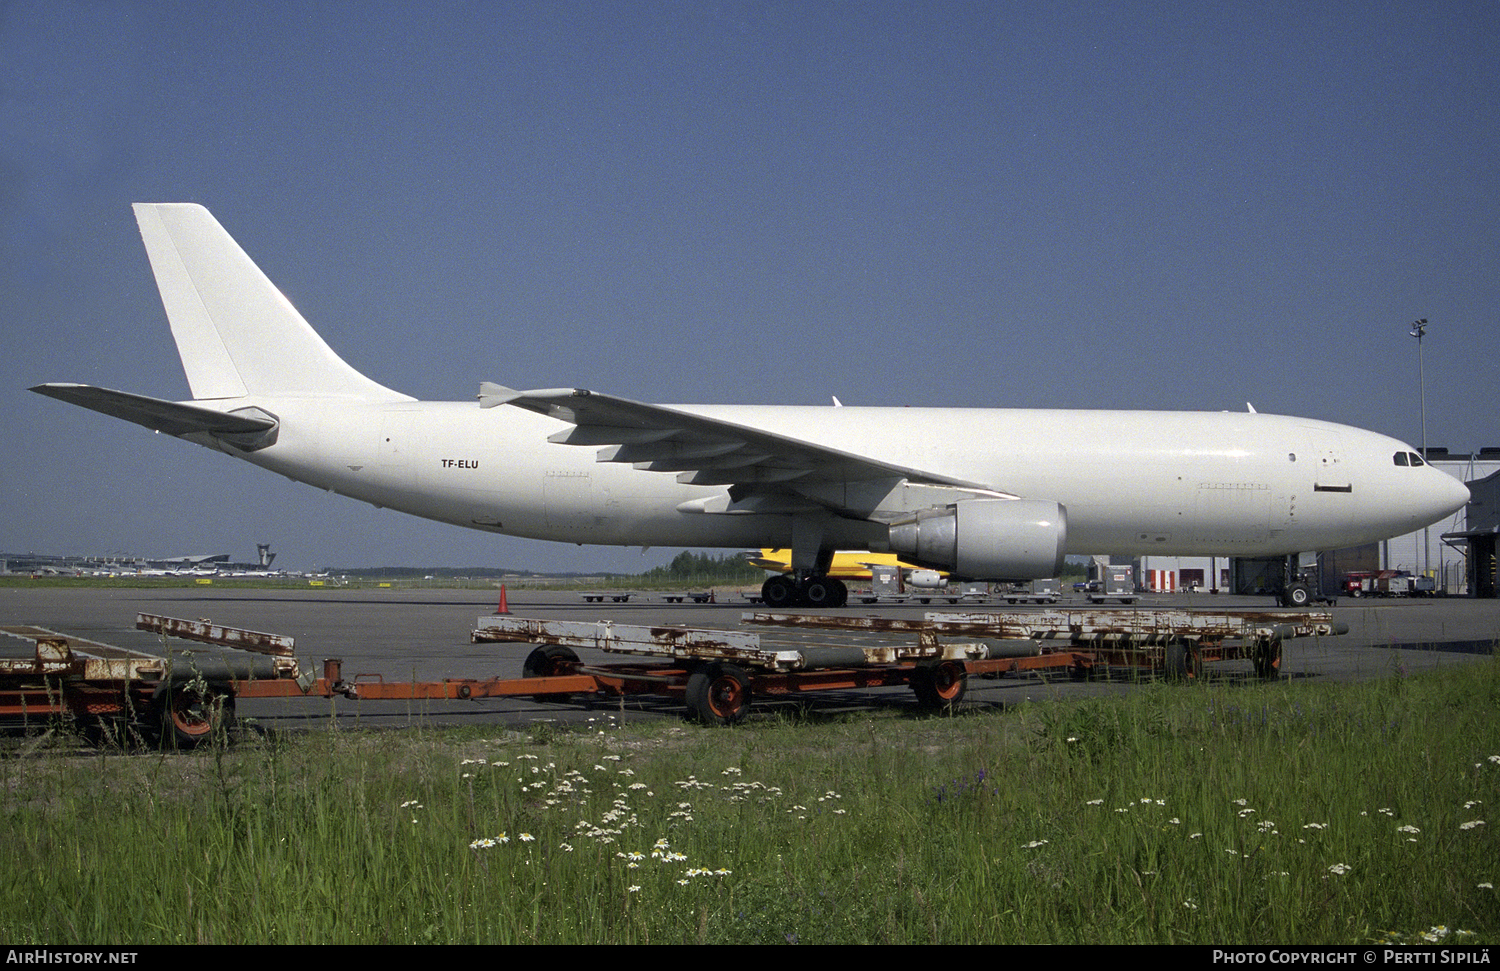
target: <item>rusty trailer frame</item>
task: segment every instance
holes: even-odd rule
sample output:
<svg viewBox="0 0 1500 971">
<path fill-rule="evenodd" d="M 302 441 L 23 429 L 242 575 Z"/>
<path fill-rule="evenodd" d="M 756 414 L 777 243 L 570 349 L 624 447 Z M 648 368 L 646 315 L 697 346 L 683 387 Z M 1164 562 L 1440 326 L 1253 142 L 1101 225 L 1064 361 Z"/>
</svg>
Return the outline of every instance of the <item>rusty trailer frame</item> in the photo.
<svg viewBox="0 0 1500 971">
<path fill-rule="evenodd" d="M 929 613 L 920 620 L 746 612 L 737 630 L 530 619 L 503 615 L 482 617 L 470 637 L 475 642 L 525 643 L 533 646 L 519 677 L 390 682 L 369 674 L 345 680 L 340 659 L 325 659 L 319 675 L 300 668 L 291 637 L 154 615 L 138 614 L 135 628 L 159 636 L 160 653 L 115 646 L 38 627 L 4 626 L 0 633 L 35 645 L 29 657 L 0 657 L 0 717 L 30 719 L 68 715 L 89 721 L 129 721 L 162 743 L 192 748 L 232 723 L 236 698 L 344 698 L 356 700 L 453 700 L 529 696 L 544 702 L 564 702 L 577 695 L 655 695 L 681 701 L 701 722 L 732 725 L 745 717 L 755 697 L 908 685 L 924 707 L 941 709 L 961 701 L 970 678 L 1061 668 L 1080 678 L 1097 666 L 1149 667 L 1181 679 L 1196 678 L 1206 662 L 1249 658 L 1262 678 L 1278 675 L 1285 640 L 1347 633 L 1329 614 L 1300 611 L 1050 611 Z M 654 660 L 592 664 L 579 660 L 579 648 Z M 196 644 L 220 649 L 211 654 L 185 646 Z"/>
<path fill-rule="evenodd" d="M 658 693 L 683 698 L 690 712 L 705 723 L 729 724 L 744 718 L 754 696 L 909 684 L 922 705 L 939 709 L 961 700 L 969 678 L 1066 667 L 1072 677 L 1086 677 L 1093 667 L 1149 667 L 1181 681 L 1198 678 L 1205 663 L 1248 658 L 1263 679 L 1279 675 L 1285 640 L 1347 633 L 1329 614 L 1294 611 L 1055 611 L 930 613 L 921 620 L 753 612 L 742 614 L 741 624 L 754 630 L 541 620 L 507 616 L 480 617 L 473 640 L 536 644 L 524 670 L 556 689 L 537 693 L 541 700 L 561 700 L 581 690 L 607 694 Z M 577 649 L 668 658 L 665 663 L 588 665 L 579 660 Z"/>
<path fill-rule="evenodd" d="M 217 725 L 232 716 L 235 693 L 229 686 L 241 680 L 292 679 L 298 674 L 291 638 L 140 613 L 135 627 L 161 636 L 159 652 L 120 646 L 30 625 L 0 625 L 0 635 L 32 644 L 30 654 L 0 657 L 0 718 L 24 722 L 69 717 L 88 727 L 112 722 L 135 727 L 144 738 L 191 747 L 210 737 Z M 183 642 L 214 645 L 232 653 L 194 651 Z"/>
</svg>

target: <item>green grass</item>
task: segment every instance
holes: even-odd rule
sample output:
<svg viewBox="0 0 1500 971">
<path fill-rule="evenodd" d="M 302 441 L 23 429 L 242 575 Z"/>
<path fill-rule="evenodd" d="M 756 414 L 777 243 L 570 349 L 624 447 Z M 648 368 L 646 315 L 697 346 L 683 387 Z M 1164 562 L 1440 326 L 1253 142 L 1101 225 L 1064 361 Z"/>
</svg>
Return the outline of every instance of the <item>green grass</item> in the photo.
<svg viewBox="0 0 1500 971">
<path fill-rule="evenodd" d="M 574 730 L 542 725 L 527 733 L 430 730 L 314 733 L 251 739 L 193 754 L 145 755 L 34 744 L 0 761 L 0 797 L 10 877 L 0 885 L 0 938 L 18 943 L 329 942 L 890 943 L 1032 942 L 1352 943 L 1410 939 L 1443 925 L 1451 941 L 1500 941 L 1500 867 L 1500 732 L 1500 660 L 1429 674 L 1348 685 L 1142 686 L 1127 697 L 920 718 L 893 711 L 829 719 L 756 718 L 735 729 L 704 729 L 670 721 L 620 728 L 605 718 Z"/>
</svg>

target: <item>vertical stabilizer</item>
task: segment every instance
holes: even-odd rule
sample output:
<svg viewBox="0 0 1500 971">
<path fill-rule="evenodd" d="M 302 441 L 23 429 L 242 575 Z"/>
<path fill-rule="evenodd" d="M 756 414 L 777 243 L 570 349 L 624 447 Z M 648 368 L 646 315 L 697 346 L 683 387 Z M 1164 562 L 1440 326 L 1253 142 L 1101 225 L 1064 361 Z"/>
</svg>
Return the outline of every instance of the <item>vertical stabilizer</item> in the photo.
<svg viewBox="0 0 1500 971">
<path fill-rule="evenodd" d="M 336 355 L 204 207 L 193 204 L 137 204 L 133 207 L 194 399 L 221 399 L 247 396 L 304 396 L 399 400 L 408 399 L 360 374 Z"/>
</svg>

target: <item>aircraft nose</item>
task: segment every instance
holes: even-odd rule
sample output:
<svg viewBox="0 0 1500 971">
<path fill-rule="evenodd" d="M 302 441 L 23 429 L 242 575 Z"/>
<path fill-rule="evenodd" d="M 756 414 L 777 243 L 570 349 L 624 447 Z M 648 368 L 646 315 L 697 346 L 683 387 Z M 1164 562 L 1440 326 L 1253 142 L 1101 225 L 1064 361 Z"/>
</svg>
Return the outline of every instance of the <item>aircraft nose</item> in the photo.
<svg viewBox="0 0 1500 971">
<path fill-rule="evenodd" d="M 1449 512 L 1455 512 L 1467 505 L 1471 498 L 1471 492 L 1468 486 L 1456 479 L 1451 479 L 1449 487 L 1450 491 L 1447 497 L 1447 501 L 1452 504 Z"/>
<path fill-rule="evenodd" d="M 1429 467 L 1432 475 L 1423 496 L 1424 511 L 1432 522 L 1444 518 L 1463 508 L 1470 501 L 1470 491 L 1466 485 L 1451 475 Z"/>
</svg>

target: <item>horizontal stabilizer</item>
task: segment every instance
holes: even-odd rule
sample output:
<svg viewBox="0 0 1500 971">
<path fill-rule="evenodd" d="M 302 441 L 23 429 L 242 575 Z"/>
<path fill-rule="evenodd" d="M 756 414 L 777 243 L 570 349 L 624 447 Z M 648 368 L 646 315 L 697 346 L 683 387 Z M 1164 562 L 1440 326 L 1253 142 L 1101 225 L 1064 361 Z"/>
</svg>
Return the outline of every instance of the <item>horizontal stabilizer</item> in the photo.
<svg viewBox="0 0 1500 971">
<path fill-rule="evenodd" d="M 180 437 L 195 433 L 205 433 L 247 450 L 271 444 L 278 426 L 278 420 L 257 408 L 230 413 L 92 386 L 69 383 L 51 383 L 32 387 L 32 391 L 168 434 Z"/>
</svg>

